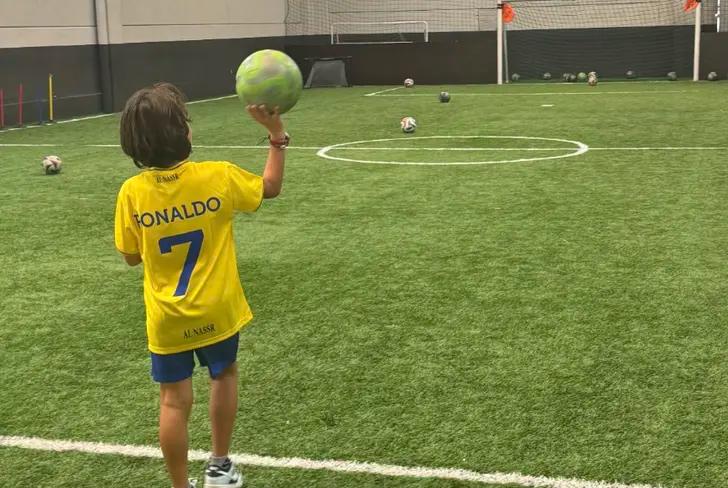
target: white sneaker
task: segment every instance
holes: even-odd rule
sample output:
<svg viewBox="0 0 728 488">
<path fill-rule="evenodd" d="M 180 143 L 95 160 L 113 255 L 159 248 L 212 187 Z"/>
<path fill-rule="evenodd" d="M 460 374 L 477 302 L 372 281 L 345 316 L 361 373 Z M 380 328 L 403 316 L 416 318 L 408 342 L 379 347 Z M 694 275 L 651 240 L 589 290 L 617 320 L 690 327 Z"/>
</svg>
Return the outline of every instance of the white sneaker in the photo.
<svg viewBox="0 0 728 488">
<path fill-rule="evenodd" d="M 205 471 L 205 479 L 204 486 L 207 488 L 215 487 L 238 488 L 243 486 L 244 479 L 242 475 L 229 458 L 222 466 L 212 464 L 208 464 Z"/>
</svg>

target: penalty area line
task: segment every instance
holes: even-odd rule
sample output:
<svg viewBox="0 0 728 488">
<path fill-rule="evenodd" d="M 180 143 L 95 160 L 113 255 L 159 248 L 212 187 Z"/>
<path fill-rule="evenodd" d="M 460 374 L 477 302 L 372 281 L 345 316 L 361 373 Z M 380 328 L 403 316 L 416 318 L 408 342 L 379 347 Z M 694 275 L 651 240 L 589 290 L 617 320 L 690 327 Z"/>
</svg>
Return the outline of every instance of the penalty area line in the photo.
<svg viewBox="0 0 728 488">
<path fill-rule="evenodd" d="M 660 488 L 660 485 L 636 484 L 626 484 L 618 482 L 592 481 L 573 478 L 567 478 L 524 475 L 520 473 L 485 473 L 462 469 L 448 468 L 413 467 L 353 461 L 329 460 L 315 460 L 303 458 L 281 458 L 248 454 L 230 454 L 232 460 L 241 465 L 268 468 L 330 471 L 343 473 L 375 475 L 389 477 L 445 479 L 495 485 L 516 485 L 526 487 L 569 488 Z M 162 458 L 162 453 L 157 447 L 140 445 L 127 445 L 92 442 L 53 440 L 34 437 L 10 436 L 0 435 L 0 447 L 10 447 L 53 452 L 78 452 L 96 455 L 112 455 L 142 458 Z M 207 461 L 210 453 L 193 449 L 189 454 L 189 459 L 193 461 Z"/>
</svg>

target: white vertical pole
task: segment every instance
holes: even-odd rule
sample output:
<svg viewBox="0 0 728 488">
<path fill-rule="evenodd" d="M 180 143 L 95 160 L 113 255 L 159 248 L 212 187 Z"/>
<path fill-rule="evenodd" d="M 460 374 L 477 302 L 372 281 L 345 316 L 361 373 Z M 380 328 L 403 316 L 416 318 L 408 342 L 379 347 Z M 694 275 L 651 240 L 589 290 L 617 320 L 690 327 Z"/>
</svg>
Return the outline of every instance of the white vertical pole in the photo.
<svg viewBox="0 0 728 488">
<path fill-rule="evenodd" d="M 498 85 L 503 85 L 503 73 L 504 67 L 503 58 L 504 50 L 503 39 L 504 41 L 503 32 L 503 0 L 498 0 L 497 3 L 497 69 Z"/>
<path fill-rule="evenodd" d="M 717 11 L 715 15 L 717 20 L 717 32 L 721 32 L 721 0 L 717 0 Z"/>
<path fill-rule="evenodd" d="M 702 2 L 700 2 L 695 10 L 695 31 L 694 54 L 693 81 L 697 82 L 700 78 L 700 58 L 701 40 L 702 18 Z"/>
</svg>

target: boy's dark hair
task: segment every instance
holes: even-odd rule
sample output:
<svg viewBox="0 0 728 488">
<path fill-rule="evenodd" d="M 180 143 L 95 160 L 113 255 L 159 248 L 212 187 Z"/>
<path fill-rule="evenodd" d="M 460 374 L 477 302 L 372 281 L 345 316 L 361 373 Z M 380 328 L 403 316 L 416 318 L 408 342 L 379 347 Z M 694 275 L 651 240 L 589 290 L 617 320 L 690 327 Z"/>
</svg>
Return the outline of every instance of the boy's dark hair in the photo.
<svg viewBox="0 0 728 488">
<path fill-rule="evenodd" d="M 121 146 L 125 154 L 131 157 L 138 167 L 148 167 L 167 168 L 187 159 L 191 152 L 191 144 L 188 137 L 190 119 L 185 105 L 186 99 L 183 93 L 175 86 L 169 83 L 158 83 L 153 86 L 144 88 L 136 92 L 129 98 L 121 115 L 120 130 Z"/>
</svg>

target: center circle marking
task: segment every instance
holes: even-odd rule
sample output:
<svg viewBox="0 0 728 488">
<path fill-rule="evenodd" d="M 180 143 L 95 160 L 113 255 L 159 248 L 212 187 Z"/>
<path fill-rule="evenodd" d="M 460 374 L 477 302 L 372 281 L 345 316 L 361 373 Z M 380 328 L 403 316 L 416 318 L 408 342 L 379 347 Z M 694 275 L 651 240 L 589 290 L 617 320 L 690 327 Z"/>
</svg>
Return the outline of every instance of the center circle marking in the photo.
<svg viewBox="0 0 728 488">
<path fill-rule="evenodd" d="M 589 146 L 581 142 L 555 138 L 520 136 L 417 136 L 415 137 L 403 137 L 356 141 L 330 145 L 319 150 L 316 156 L 331 160 L 367 164 L 394 165 L 437 166 L 460 165 L 481 165 L 544 161 L 568 158 L 581 155 L 589 151 Z M 328 153 L 335 150 L 354 147 L 369 143 L 375 143 L 396 141 L 423 140 L 427 139 L 497 139 L 543 141 L 564 143 L 574 145 L 573 151 L 569 148 L 553 148 L 556 150 L 561 149 L 572 152 L 551 156 L 505 160 L 449 162 L 417 162 L 395 161 L 382 161 L 355 159 L 335 156 Z M 522 151 L 534 150 L 531 148 L 512 148 L 513 151 L 524 150 Z M 410 150 L 429 150 L 426 148 L 406 148 Z M 393 151 L 401 150 L 405 148 L 388 148 Z M 488 151 L 488 148 L 482 148 L 483 151 Z M 471 148 L 475 151 L 481 148 Z M 550 148 L 546 150 L 554 150 Z"/>
</svg>

